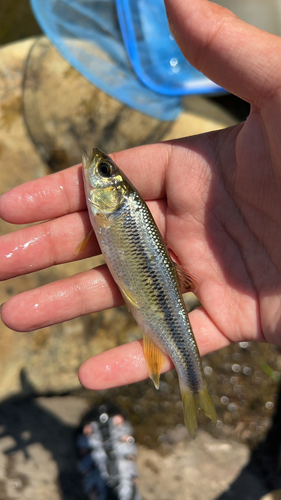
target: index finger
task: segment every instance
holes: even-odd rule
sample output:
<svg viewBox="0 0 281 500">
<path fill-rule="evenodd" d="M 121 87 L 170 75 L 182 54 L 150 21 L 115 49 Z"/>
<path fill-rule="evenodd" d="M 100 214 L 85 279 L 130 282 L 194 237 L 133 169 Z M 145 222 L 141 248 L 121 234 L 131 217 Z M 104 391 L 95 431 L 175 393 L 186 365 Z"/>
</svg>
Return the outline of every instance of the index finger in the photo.
<svg viewBox="0 0 281 500">
<path fill-rule="evenodd" d="M 84 210 L 86 206 L 81 165 L 80 164 L 59 172 L 18 186 L 1 196 L 0 201 L 0 216 L 6 221 L 17 224 L 31 223 L 58 217 L 78 211 Z M 169 157 L 170 145 L 166 143 L 144 146 L 110 155 L 130 179 L 146 200 L 158 199 L 164 196 L 164 184 L 165 172 Z"/>
</svg>

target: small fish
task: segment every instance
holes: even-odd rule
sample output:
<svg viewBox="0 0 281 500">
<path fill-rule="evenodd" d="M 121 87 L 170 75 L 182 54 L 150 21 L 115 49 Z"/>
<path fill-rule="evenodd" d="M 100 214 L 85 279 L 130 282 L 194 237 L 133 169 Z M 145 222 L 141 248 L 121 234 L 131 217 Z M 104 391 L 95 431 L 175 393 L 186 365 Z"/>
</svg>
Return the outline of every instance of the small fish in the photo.
<svg viewBox="0 0 281 500">
<path fill-rule="evenodd" d="M 173 262 L 166 246 L 148 207 L 138 192 L 109 156 L 95 148 L 90 159 L 85 152 L 83 158 L 83 177 L 89 217 L 108 267 L 120 290 L 126 304 L 143 332 L 144 342 L 144 352 L 150 375 L 157 389 L 159 386 L 159 379 L 164 353 L 170 356 L 177 370 L 182 398 L 185 423 L 190 435 L 195 438 L 197 427 L 197 409 L 202 408 L 206 415 L 216 422 L 216 414 L 213 402 L 207 390 L 199 353 L 181 291 L 181 287 L 190 288 L 191 279 L 185 270 Z"/>
</svg>

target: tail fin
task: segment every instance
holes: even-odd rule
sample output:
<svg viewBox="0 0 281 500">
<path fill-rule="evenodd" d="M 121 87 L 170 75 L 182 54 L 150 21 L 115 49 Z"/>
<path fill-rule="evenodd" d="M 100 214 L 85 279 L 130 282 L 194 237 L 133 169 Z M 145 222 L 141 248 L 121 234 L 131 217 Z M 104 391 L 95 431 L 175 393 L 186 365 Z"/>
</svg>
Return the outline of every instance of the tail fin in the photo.
<svg viewBox="0 0 281 500">
<path fill-rule="evenodd" d="M 183 404 L 183 409 L 185 424 L 187 428 L 189 433 L 193 439 L 195 438 L 197 429 L 197 412 L 200 407 L 208 417 L 209 417 L 215 424 L 217 420 L 215 408 L 212 400 L 205 386 L 197 392 L 199 393 L 194 394 L 185 386 L 181 385 L 181 392 Z"/>
</svg>

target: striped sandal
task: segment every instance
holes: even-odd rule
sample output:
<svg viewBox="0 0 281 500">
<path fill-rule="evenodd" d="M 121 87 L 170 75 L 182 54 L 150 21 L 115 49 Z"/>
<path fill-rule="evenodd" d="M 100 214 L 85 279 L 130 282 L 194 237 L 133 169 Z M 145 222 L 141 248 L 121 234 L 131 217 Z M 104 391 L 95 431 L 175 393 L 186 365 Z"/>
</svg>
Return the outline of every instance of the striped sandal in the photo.
<svg viewBox="0 0 281 500">
<path fill-rule="evenodd" d="M 86 495 L 89 500 L 141 500 L 137 485 L 137 479 L 138 475 L 135 461 L 136 455 L 136 448 L 135 441 L 132 435 L 132 426 L 123 416 L 118 410 L 103 404 L 100 408 L 91 410 L 83 419 L 79 428 L 76 440 L 76 446 L 78 462 L 78 469 L 81 475 L 83 489 Z"/>
</svg>

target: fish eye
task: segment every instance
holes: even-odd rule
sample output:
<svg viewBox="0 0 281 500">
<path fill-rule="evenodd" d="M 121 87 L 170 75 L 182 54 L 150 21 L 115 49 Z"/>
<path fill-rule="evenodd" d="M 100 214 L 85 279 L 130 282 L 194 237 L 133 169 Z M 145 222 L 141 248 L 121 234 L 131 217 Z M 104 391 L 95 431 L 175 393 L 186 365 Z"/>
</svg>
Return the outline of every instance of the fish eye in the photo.
<svg viewBox="0 0 281 500">
<path fill-rule="evenodd" d="M 103 161 L 99 164 L 98 169 L 98 171 L 101 176 L 107 178 L 108 178 L 112 175 L 114 171 L 113 167 L 110 163 Z"/>
</svg>

